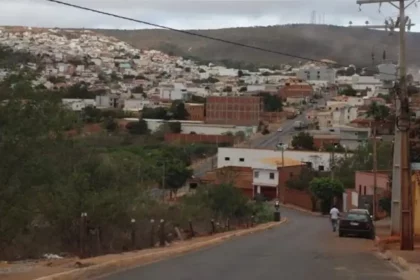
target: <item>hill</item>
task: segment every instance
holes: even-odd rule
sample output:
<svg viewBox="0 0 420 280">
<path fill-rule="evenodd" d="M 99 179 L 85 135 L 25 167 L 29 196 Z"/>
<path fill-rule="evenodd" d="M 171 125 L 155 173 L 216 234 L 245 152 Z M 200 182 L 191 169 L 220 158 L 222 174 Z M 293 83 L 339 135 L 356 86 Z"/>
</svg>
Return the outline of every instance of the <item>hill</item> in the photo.
<svg viewBox="0 0 420 280">
<path fill-rule="evenodd" d="M 371 57 L 372 48 L 374 50 L 377 64 L 381 59 L 384 48 L 387 51 L 387 59 L 398 60 L 398 32 L 390 36 L 388 32 L 361 28 L 355 28 L 321 25 L 296 24 L 279 26 L 219 29 L 215 30 L 191 30 L 192 32 L 250 45 L 317 59 L 330 59 L 344 65 L 353 64 L 360 66 L 370 66 L 372 62 Z M 138 48 L 148 48 L 160 50 L 170 54 L 194 58 L 202 61 L 223 62 L 233 67 L 252 65 L 265 66 L 279 65 L 283 63 L 294 63 L 298 61 L 289 57 L 243 48 L 202 38 L 165 30 L 153 29 L 146 30 L 94 30 L 98 32 L 115 37 L 118 39 L 129 43 Z M 420 45 L 420 33 L 409 33 L 407 39 L 408 61 L 415 65 L 420 65 L 420 52 L 415 52 L 414 46 Z"/>
</svg>

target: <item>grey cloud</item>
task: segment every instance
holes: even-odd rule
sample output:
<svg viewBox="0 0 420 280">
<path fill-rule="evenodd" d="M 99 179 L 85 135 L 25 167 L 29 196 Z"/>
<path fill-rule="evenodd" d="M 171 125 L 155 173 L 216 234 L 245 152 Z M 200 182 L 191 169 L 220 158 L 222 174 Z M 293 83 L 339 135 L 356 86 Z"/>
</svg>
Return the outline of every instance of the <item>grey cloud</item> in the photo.
<svg viewBox="0 0 420 280">
<path fill-rule="evenodd" d="M 163 25 L 169 25 L 176 28 L 189 29 L 201 29 L 237 26 L 270 25 L 292 23 L 309 23 L 311 18 L 311 12 L 316 11 L 318 16 L 325 15 L 325 23 L 330 24 L 346 25 L 350 20 L 357 24 L 362 24 L 367 20 L 375 24 L 381 24 L 386 16 L 395 15 L 396 10 L 388 4 L 382 4 L 381 13 L 378 13 L 378 5 L 362 6 L 362 12 L 359 12 L 355 0 L 294 0 L 250 1 L 232 0 L 228 1 L 216 0 L 154 0 L 150 1 L 140 0 L 62 0 L 75 4 L 114 13 Z M 129 29 L 134 28 L 148 28 L 143 25 L 58 5 L 44 0 L 0 0 L 2 13 L 0 20 L 0 25 L 23 25 L 53 27 L 119 28 Z M 410 12 L 413 18 L 420 13 L 414 7 Z"/>
</svg>

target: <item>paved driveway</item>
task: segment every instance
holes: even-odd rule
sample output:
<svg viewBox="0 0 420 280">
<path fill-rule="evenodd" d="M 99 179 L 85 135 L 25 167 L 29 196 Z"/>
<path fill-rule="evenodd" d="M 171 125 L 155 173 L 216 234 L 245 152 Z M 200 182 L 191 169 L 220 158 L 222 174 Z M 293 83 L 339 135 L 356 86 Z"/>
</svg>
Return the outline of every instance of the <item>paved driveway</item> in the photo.
<svg viewBox="0 0 420 280">
<path fill-rule="evenodd" d="M 338 238 L 331 230 L 329 222 L 326 218 L 311 216 L 284 209 L 283 215 L 288 217 L 290 222 L 275 229 L 253 235 L 241 237 L 217 246 L 179 257 L 137 268 L 104 278 L 108 280 L 135 280 L 139 279 L 148 280 L 225 280 L 245 280 L 268 279 L 302 280 L 318 279 L 329 280 L 392 280 L 401 279 L 397 270 L 385 261 L 379 259 L 372 253 L 373 243 L 369 240 L 353 238 Z"/>
</svg>

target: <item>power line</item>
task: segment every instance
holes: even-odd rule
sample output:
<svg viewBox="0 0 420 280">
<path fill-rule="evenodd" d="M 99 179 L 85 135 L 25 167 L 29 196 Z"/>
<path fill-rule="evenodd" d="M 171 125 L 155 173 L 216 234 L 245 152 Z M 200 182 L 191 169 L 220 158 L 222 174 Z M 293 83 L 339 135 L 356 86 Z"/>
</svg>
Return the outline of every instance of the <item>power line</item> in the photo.
<svg viewBox="0 0 420 280">
<path fill-rule="evenodd" d="M 224 43 L 232 45 L 255 50 L 264 52 L 298 59 L 326 64 L 332 64 L 343 67 L 347 67 L 348 65 L 336 63 L 329 63 L 325 61 L 318 59 L 311 58 L 293 54 L 277 51 L 260 47 L 254 46 L 232 41 L 210 36 L 197 33 L 185 30 L 178 29 L 170 27 L 132 18 L 91 8 L 86 7 L 61 1 L 57 0 L 44 0 L 46 1 L 74 8 L 91 12 L 108 16 L 138 23 L 172 31 L 183 34 L 199 37 L 210 40 Z M 381 74 L 380 72 L 372 71 L 367 69 L 368 72 L 375 72 Z M 316 18 L 316 11 L 312 11 L 314 12 Z M 390 73 L 381 73 L 383 74 L 388 74 Z"/>
<path fill-rule="evenodd" d="M 327 62 L 317 59 L 315 59 L 302 56 L 273 50 L 241 43 L 210 36 L 197 33 L 189 31 L 177 29 L 170 27 L 157 24 L 142 20 L 139 20 L 115 14 L 94 9 L 61 1 L 55 0 L 44 0 L 46 1 L 55 3 L 74 8 L 92 12 L 112 17 L 126 20 L 147 25 L 176 32 L 192 36 L 200 37 L 206 39 L 220 42 L 233 45 L 265 52 L 280 55 L 298 59 L 321 63 L 325 63 Z M 344 66 L 343 64 L 338 66 Z"/>
</svg>

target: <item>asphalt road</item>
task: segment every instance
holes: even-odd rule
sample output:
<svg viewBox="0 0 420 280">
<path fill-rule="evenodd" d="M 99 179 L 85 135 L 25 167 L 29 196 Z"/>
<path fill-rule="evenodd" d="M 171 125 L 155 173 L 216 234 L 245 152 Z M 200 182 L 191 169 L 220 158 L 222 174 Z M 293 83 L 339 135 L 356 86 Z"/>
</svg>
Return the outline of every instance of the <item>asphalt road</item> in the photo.
<svg viewBox="0 0 420 280">
<path fill-rule="evenodd" d="M 250 143 L 250 147 L 256 148 L 260 148 L 275 149 L 277 144 L 280 142 L 285 143 L 289 143 L 296 132 L 294 129 L 293 124 L 297 121 L 306 121 L 306 113 L 311 109 L 308 108 L 295 118 L 293 119 L 287 120 L 281 125 L 282 131 L 280 132 L 276 131 L 264 136 L 257 139 Z M 209 171 L 213 169 L 212 167 L 217 165 L 217 159 L 213 158 L 209 158 L 199 166 L 194 169 L 194 176 L 198 178 L 205 175 Z M 321 106 L 326 104 L 326 98 L 317 100 L 317 106 Z"/>
<path fill-rule="evenodd" d="M 295 131 L 293 127 L 294 122 L 299 120 L 301 121 L 305 120 L 306 116 L 305 117 L 305 112 L 295 118 L 296 119 L 287 120 L 281 125 L 282 131 L 280 132 L 276 131 L 264 136 L 257 139 L 250 143 L 250 147 L 257 148 L 270 148 L 274 149 L 279 142 L 288 143 L 290 142 L 292 136 Z M 217 165 L 217 158 L 210 158 L 194 169 L 194 177 L 200 177 L 204 175 L 209 171 L 213 169 L 212 167 Z"/>
<path fill-rule="evenodd" d="M 252 235 L 240 237 L 219 245 L 179 257 L 136 268 L 103 278 L 107 280 L 169 280 L 212 280 L 216 279 L 239 280 L 274 279 L 297 280 L 319 279 L 328 280 L 393 280 L 402 279 L 398 270 L 387 262 L 376 257 L 372 252 L 373 242 L 369 240 L 356 238 L 339 238 L 331 229 L 328 219 L 299 213 L 289 210 L 283 210 L 283 215 L 289 217 L 289 222 L 274 229 Z"/>
</svg>

